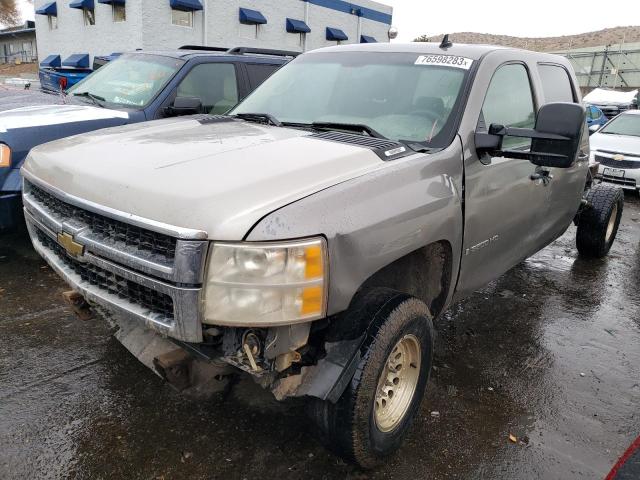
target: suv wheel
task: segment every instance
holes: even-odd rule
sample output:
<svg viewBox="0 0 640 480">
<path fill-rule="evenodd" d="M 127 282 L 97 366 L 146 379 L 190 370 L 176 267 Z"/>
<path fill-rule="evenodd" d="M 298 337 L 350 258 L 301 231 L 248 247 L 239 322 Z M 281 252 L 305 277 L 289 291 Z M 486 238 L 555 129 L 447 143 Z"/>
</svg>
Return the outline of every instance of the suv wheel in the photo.
<svg viewBox="0 0 640 480">
<path fill-rule="evenodd" d="M 609 251 L 617 233 L 624 205 L 624 195 L 621 188 L 601 183 L 593 186 L 588 192 L 586 198 L 590 206 L 580 213 L 577 231 L 576 244 L 579 254 L 586 257 L 600 258 L 605 256 Z"/>
<path fill-rule="evenodd" d="M 361 352 L 362 356 L 352 380 L 336 404 L 315 400 L 310 409 L 312 417 L 321 428 L 328 446 L 342 456 L 365 468 L 372 468 L 399 448 L 420 405 L 431 370 L 434 334 L 431 316 L 426 305 L 416 298 L 390 290 L 382 299 L 379 294 L 374 298 L 381 303 L 373 309 L 367 307 L 369 314 L 373 312 L 373 324 Z"/>
</svg>

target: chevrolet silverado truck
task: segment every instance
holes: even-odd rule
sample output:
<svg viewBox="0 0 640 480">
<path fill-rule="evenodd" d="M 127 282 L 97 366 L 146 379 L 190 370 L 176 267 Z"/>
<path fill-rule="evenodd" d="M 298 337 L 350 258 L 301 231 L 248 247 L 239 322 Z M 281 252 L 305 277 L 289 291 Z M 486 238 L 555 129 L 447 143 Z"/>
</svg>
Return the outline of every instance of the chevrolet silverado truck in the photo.
<svg viewBox="0 0 640 480">
<path fill-rule="evenodd" d="M 198 113 L 224 113 L 255 88 L 272 73 L 297 54 L 293 52 L 237 47 L 230 49 L 211 47 L 185 46 L 173 51 L 129 53 L 118 57 L 67 90 L 67 94 L 55 95 L 38 94 L 31 103 L 33 95 L 22 95 L 20 99 L 30 105 L 0 112 L 0 149 L 2 156 L 0 163 L 0 230 L 13 227 L 21 216 L 21 188 L 20 167 L 31 148 L 50 141 L 103 128 L 174 116 Z"/>
<path fill-rule="evenodd" d="M 496 47 L 443 43 L 349 45 L 311 51 L 286 64 L 227 115 L 197 115 L 101 130 L 33 148 L 23 168 L 25 217 L 34 247 L 73 289 L 65 294 L 81 317 L 104 316 L 117 327 L 116 338 L 144 363 L 178 389 L 196 396 L 224 388 L 232 374 L 248 375 L 278 398 L 304 397 L 324 439 L 336 451 L 368 469 L 398 449 L 418 409 L 428 382 L 433 359 L 434 322 L 450 304 L 478 289 L 559 237 L 573 221 L 577 224 L 577 251 L 586 258 L 606 256 L 616 235 L 624 200 L 619 187 L 593 183 L 589 162 L 588 133 L 578 85 L 569 62 L 560 56 Z"/>
</svg>

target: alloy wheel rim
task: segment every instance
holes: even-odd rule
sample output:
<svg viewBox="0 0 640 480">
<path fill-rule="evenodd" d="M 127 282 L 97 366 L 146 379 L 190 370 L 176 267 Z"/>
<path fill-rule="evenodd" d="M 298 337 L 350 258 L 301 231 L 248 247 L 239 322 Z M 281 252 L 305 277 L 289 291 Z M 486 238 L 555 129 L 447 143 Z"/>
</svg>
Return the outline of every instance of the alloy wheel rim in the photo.
<svg viewBox="0 0 640 480">
<path fill-rule="evenodd" d="M 617 204 L 615 204 L 608 222 L 605 240 L 608 243 L 610 240 L 613 233 L 614 228 L 617 217 L 617 212 L 618 208 Z"/>
<path fill-rule="evenodd" d="M 417 386 L 420 372 L 421 352 L 419 340 L 415 335 L 409 334 L 402 337 L 397 343 L 386 360 L 385 365 L 378 381 L 374 404 L 374 417 L 377 428 L 385 433 L 393 430 L 399 425 L 406 414 L 412 402 Z"/>
</svg>

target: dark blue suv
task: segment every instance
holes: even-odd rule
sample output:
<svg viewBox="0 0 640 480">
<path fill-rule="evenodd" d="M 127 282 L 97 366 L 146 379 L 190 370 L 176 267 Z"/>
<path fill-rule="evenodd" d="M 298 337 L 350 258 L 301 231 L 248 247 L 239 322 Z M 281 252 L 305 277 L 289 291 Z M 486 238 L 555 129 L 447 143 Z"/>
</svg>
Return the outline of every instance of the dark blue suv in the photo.
<svg viewBox="0 0 640 480">
<path fill-rule="evenodd" d="M 103 128 L 174 116 L 202 113 L 223 114 L 246 96 L 276 70 L 295 56 L 294 52 L 239 47 L 228 49 L 193 46 L 185 46 L 176 51 L 138 52 L 124 54 L 96 71 L 74 86 L 62 98 L 52 95 L 50 104 L 24 107 L 0 112 L 0 229 L 11 228 L 21 217 L 21 179 L 19 169 L 31 148 L 50 141 Z"/>
</svg>

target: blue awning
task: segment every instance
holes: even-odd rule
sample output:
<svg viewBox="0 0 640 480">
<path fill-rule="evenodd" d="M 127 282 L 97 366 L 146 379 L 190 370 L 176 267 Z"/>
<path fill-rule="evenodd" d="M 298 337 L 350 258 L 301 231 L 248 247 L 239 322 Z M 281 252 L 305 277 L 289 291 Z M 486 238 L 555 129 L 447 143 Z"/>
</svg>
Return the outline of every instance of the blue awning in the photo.
<svg viewBox="0 0 640 480">
<path fill-rule="evenodd" d="M 91 10 L 94 9 L 94 0 L 73 0 L 69 5 L 70 8 L 81 9 L 87 9 Z"/>
<path fill-rule="evenodd" d="M 343 30 L 337 28 L 327 27 L 326 30 L 326 40 L 331 41 L 344 41 L 348 40 L 348 36 L 345 34 Z"/>
<path fill-rule="evenodd" d="M 89 68 L 89 54 L 73 54 L 67 58 L 62 62 L 62 66 L 66 67 L 79 68 Z"/>
<path fill-rule="evenodd" d="M 377 43 L 377 41 L 374 37 L 365 35 L 361 35 L 360 42 L 361 43 Z"/>
<path fill-rule="evenodd" d="M 307 33 L 312 32 L 310 28 L 304 21 L 288 18 L 286 18 L 286 31 L 289 33 Z"/>
<path fill-rule="evenodd" d="M 239 8 L 239 19 L 240 23 L 245 24 L 252 25 L 267 24 L 267 20 L 262 13 L 258 11 L 245 8 Z"/>
<path fill-rule="evenodd" d="M 40 63 L 40 67 L 47 68 L 57 68 L 61 66 L 61 59 L 60 55 L 56 55 L 54 54 L 48 56 Z"/>
<path fill-rule="evenodd" d="M 98 3 L 105 4 L 116 4 L 125 5 L 125 0 L 98 0 Z"/>
<path fill-rule="evenodd" d="M 51 2 L 44 5 L 40 8 L 35 10 L 35 14 L 41 15 L 56 16 L 57 16 L 57 9 L 56 2 Z"/>
<path fill-rule="evenodd" d="M 199 11 L 203 9 L 202 3 L 198 0 L 170 0 L 170 6 L 172 9 L 184 11 Z"/>
</svg>

